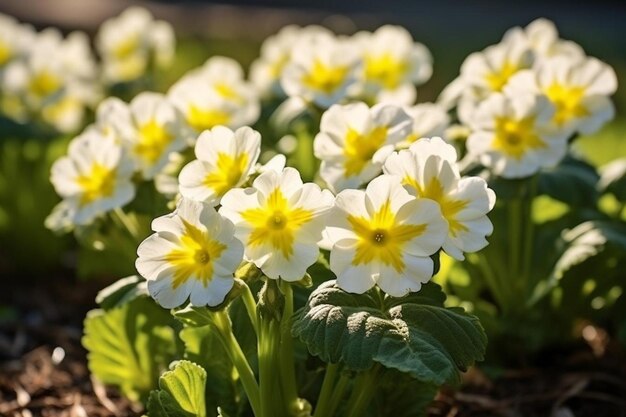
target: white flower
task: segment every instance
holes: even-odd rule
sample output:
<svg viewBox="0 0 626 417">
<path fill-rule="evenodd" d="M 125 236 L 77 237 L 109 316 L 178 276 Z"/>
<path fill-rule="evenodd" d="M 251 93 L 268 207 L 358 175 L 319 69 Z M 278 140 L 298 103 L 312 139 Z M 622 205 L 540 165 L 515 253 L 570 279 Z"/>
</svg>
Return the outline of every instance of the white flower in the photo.
<svg viewBox="0 0 626 417">
<path fill-rule="evenodd" d="M 95 82 L 96 66 L 88 45 L 88 39 L 84 33 L 74 32 L 64 39 L 57 29 L 46 29 L 35 37 L 25 59 L 16 61 L 8 65 L 3 78 L 3 89 L 9 94 L 19 98 L 24 109 L 23 113 L 28 113 L 37 117 L 61 131 L 68 132 L 76 130 L 81 124 L 86 106 L 93 104 L 100 97 Z"/>
<path fill-rule="evenodd" d="M 252 124 L 258 119 L 260 112 L 260 106 L 258 97 L 254 88 L 244 80 L 242 68 L 237 62 L 229 58 L 219 57 L 213 57 L 207 61 L 204 66 L 189 73 L 179 80 L 170 90 L 168 95 L 174 104 L 184 116 L 187 123 L 197 133 L 210 129 L 218 125 L 223 125 L 232 128 L 236 128 Z"/>
<path fill-rule="evenodd" d="M 535 63 L 540 62 L 545 59 L 557 56 L 565 56 L 573 58 L 583 58 L 585 54 L 581 47 L 573 42 L 560 39 L 558 31 L 553 22 L 544 18 L 539 18 L 528 24 L 525 28 L 515 27 L 507 31 L 502 39 L 505 42 L 519 37 L 525 39 L 534 53 Z"/>
<path fill-rule="evenodd" d="M 535 71 L 526 70 L 521 72 L 511 79 L 506 91 L 508 95 L 516 95 L 528 93 L 541 94 L 545 95 L 557 109 L 551 121 L 560 129 L 579 132 L 583 134 L 590 134 L 600 129 L 603 125 L 614 117 L 615 111 L 613 104 L 609 96 L 615 93 L 617 86 L 617 78 L 613 69 L 606 64 L 594 58 L 577 59 L 561 56 L 544 61 Z"/>
<path fill-rule="evenodd" d="M 319 254 L 317 242 L 321 240 L 327 213 L 332 204 L 333 195 L 327 190 L 321 191 L 317 185 L 312 183 L 303 184 L 298 171 L 292 168 L 285 168 L 281 173 L 269 170 L 260 175 L 253 183 L 252 188 L 230 190 L 222 199 L 220 213 L 235 223 L 237 237 L 245 244 L 245 257 L 261 269 L 266 276 L 273 279 L 281 278 L 287 281 L 297 281 L 304 276 L 308 267 L 315 263 Z"/>
<path fill-rule="evenodd" d="M 495 92 L 501 92 L 514 74 L 521 70 L 530 68 L 533 63 L 533 54 L 529 44 L 525 37 L 520 35 L 510 36 L 498 44 L 490 46 L 483 51 L 470 54 L 462 64 L 459 77 L 446 87 L 437 101 L 447 109 L 458 104 L 459 119 L 466 124 L 471 119 L 472 114 L 480 102 Z"/>
<path fill-rule="evenodd" d="M 209 131 L 203 132 L 198 139 L 195 146 L 196 159 L 185 166 L 179 174 L 180 192 L 183 197 L 205 202 L 214 205 L 219 204 L 221 198 L 225 193 L 233 188 L 241 186 L 247 179 L 254 167 L 259 157 L 261 145 L 261 137 L 258 132 L 248 127 L 242 127 L 234 131 L 222 126 L 218 126 Z"/>
<path fill-rule="evenodd" d="M 414 143 L 409 149 L 394 153 L 387 158 L 384 167 L 385 174 L 399 176 L 408 192 L 420 198 L 427 198 L 438 203 L 443 217 L 448 225 L 448 233 L 442 248 L 451 256 L 459 260 L 464 260 L 463 252 L 476 252 L 488 244 L 485 237 L 492 233 L 493 227 L 486 215 L 495 205 L 495 193 L 489 189 L 485 180 L 479 177 L 461 177 L 456 163 L 457 157 L 454 147 L 444 142 L 441 138 L 434 137 L 430 139 L 421 139 Z"/>
<path fill-rule="evenodd" d="M 285 67 L 291 59 L 291 55 L 295 44 L 302 39 L 308 36 L 316 36 L 317 33 L 324 33 L 328 36 L 332 36 L 329 30 L 319 26 L 313 25 L 304 27 L 300 27 L 293 25 L 284 26 L 278 33 L 267 38 L 262 44 L 259 58 L 253 62 L 250 68 L 250 78 L 259 93 L 263 96 L 275 96 L 280 97 L 284 96 L 284 92 L 280 84 L 280 80 Z"/>
<path fill-rule="evenodd" d="M 556 165 L 565 155 L 567 147 L 567 132 L 552 129 L 550 123 L 555 109 L 545 97 L 529 94 L 511 97 L 500 94 L 493 94 L 478 107 L 470 124 L 472 132 L 467 141 L 467 148 L 470 156 L 478 158 L 482 164 L 488 167 L 497 175 L 507 178 L 518 178 L 532 175 L 540 169 Z"/>
<path fill-rule="evenodd" d="M 169 23 L 162 21 L 155 21 L 152 16 L 147 10 L 137 7 L 130 7 L 120 15 L 104 22 L 100 28 L 96 38 L 96 45 L 103 62 L 103 70 L 105 79 L 111 83 L 132 81 L 144 75 L 152 62 L 158 65 L 164 66 L 169 64 L 173 57 L 175 45 L 174 33 Z"/>
<path fill-rule="evenodd" d="M 69 146 L 68 155 L 57 160 L 54 164 L 51 171 L 51 181 L 57 193 L 63 198 L 68 211 L 66 215 L 73 224 L 85 225 L 91 222 L 94 218 L 111 210 L 125 205 L 133 199 L 135 191 L 131 178 L 133 171 L 133 164 L 125 155 L 121 146 L 117 144 L 113 138 L 102 134 L 93 129 L 87 131 L 73 140 Z"/>
<path fill-rule="evenodd" d="M 403 148 L 407 147 L 418 139 L 426 137 L 443 136 L 450 123 L 450 117 L 445 109 L 440 105 L 433 103 L 423 103 L 410 107 L 404 109 L 413 120 L 412 132 L 397 146 Z"/>
<path fill-rule="evenodd" d="M 142 242 L 138 248 L 136 266 L 137 270 L 148 282 L 148 292 L 164 308 L 174 308 L 182 305 L 189 299 L 193 306 L 216 306 L 223 302 L 234 283 L 233 274 L 243 258 L 243 245 L 234 236 L 234 228 L 232 223 L 217 213 L 213 207 L 202 203 L 183 199 L 179 204 L 175 212 L 155 219 L 152 223 L 152 228 L 155 233 Z"/>
<path fill-rule="evenodd" d="M 395 104 L 411 105 L 415 100 L 416 96 L 415 85 L 424 83 L 429 79 L 432 73 L 432 57 L 427 49 L 423 44 L 414 42 L 409 32 L 400 26 L 385 25 L 373 32 L 360 32 L 354 35 L 355 44 L 359 47 L 363 62 L 364 79 L 363 90 L 360 95 L 368 101 L 377 102 L 391 102 Z"/>
<path fill-rule="evenodd" d="M 354 103 L 346 105 L 334 105 L 323 114 L 321 119 L 320 130 L 314 141 L 314 152 L 316 157 L 322 160 L 320 171 L 321 176 L 332 190 L 339 191 L 348 188 L 355 188 L 369 181 L 380 173 L 385 159 L 394 149 L 394 145 L 406 138 L 411 132 L 413 122 L 407 113 L 400 107 L 388 104 L 380 104 L 370 108 L 365 103 Z"/>
<path fill-rule="evenodd" d="M 145 92 L 138 95 L 126 106 L 114 101 L 108 103 L 107 107 L 113 110 L 106 121 L 127 149 L 136 163 L 136 167 L 145 179 L 151 179 L 163 169 L 168 162 L 172 153 L 180 151 L 186 148 L 190 133 L 181 117 L 172 104 L 162 94 L 149 92 Z"/>
<path fill-rule="evenodd" d="M 281 85 L 286 94 L 291 97 L 298 97 L 322 107 L 326 108 L 347 98 L 357 86 L 360 80 L 361 64 L 357 51 L 353 43 L 346 39 L 339 39 L 323 31 L 299 40 L 294 44 L 290 61 L 285 67 L 281 77 Z"/>
<path fill-rule="evenodd" d="M 9 63 L 15 60 L 23 59 L 27 54 L 35 35 L 34 29 L 30 25 L 21 24 L 11 17 L 0 13 L 0 80 L 4 70 Z"/>
<path fill-rule="evenodd" d="M 438 204 L 430 200 L 412 197 L 402 186 L 400 177 L 384 175 L 374 179 L 365 190 L 345 190 L 338 194 L 333 208 L 328 216 L 327 237 L 333 243 L 330 258 L 330 268 L 337 276 L 337 285 L 346 291 L 354 293 L 362 293 L 377 285 L 384 291 L 390 295 L 399 297 L 411 292 L 419 291 L 422 285 L 431 279 L 434 266 L 430 257 L 440 249 L 446 236 L 447 226 L 441 215 Z"/>
</svg>

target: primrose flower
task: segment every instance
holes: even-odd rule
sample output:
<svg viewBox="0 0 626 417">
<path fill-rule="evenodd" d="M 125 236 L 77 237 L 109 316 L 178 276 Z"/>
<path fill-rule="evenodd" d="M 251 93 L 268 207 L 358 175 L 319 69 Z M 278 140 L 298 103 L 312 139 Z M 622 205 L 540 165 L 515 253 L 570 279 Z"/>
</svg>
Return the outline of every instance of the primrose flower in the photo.
<svg viewBox="0 0 626 417">
<path fill-rule="evenodd" d="M 104 78 L 111 83 L 132 81 L 139 78 L 147 72 L 151 63 L 163 67 L 167 66 L 173 60 L 175 45 L 175 38 L 173 30 L 170 24 L 164 21 L 155 21 L 150 13 L 145 9 L 137 7 L 130 7 L 121 14 L 104 22 L 100 28 L 96 38 L 96 46 L 102 59 Z"/>
<path fill-rule="evenodd" d="M 223 302 L 234 283 L 233 275 L 243 258 L 243 245 L 234 236 L 233 224 L 216 212 L 214 208 L 204 203 L 183 199 L 173 213 L 155 219 L 152 223 L 152 228 L 155 233 L 143 241 L 137 249 L 136 269 L 148 282 L 147 287 L 151 296 L 164 308 L 173 308 L 181 306 L 189 299 L 193 306 L 216 306 Z"/>
<path fill-rule="evenodd" d="M 136 161 L 135 165 L 145 179 L 151 179 L 165 167 L 172 153 L 180 151 L 186 148 L 189 134 L 184 122 L 177 111 L 164 95 L 158 93 L 144 92 L 136 96 L 128 105 L 115 101 L 109 101 L 104 109 L 112 110 L 103 123 L 108 123 L 112 130 L 128 150 L 130 156 Z M 97 113 L 102 115 L 102 110 Z"/>
<path fill-rule="evenodd" d="M 233 188 L 242 186 L 254 168 L 259 156 L 261 147 L 261 137 L 258 132 L 248 127 L 242 127 L 234 131 L 222 126 L 218 126 L 209 131 L 203 132 L 198 139 L 195 146 L 196 159 L 185 166 L 179 174 L 180 192 L 183 197 L 206 202 L 213 205 L 217 205 L 224 194 Z"/>
<path fill-rule="evenodd" d="M 450 123 L 450 117 L 445 109 L 440 105 L 433 103 L 423 103 L 410 107 L 404 109 L 413 120 L 413 124 L 412 131 L 402 142 L 397 145 L 400 148 L 405 148 L 420 138 L 439 136 L 443 136 Z"/>
<path fill-rule="evenodd" d="M 92 129 L 85 132 L 73 140 L 69 145 L 68 155 L 57 160 L 52 167 L 51 174 L 51 181 L 57 193 L 63 198 L 66 209 L 66 216 L 72 224 L 83 225 L 89 224 L 96 217 L 116 208 L 124 206 L 134 198 L 135 189 L 131 179 L 134 169 L 132 162 L 125 154 L 122 148 L 112 137 L 103 135 Z"/>
<path fill-rule="evenodd" d="M 423 44 L 414 42 L 409 32 L 400 26 L 385 25 L 373 32 L 360 32 L 354 35 L 354 43 L 359 46 L 364 64 L 363 69 L 363 90 L 360 95 L 368 102 L 388 102 L 409 105 L 415 101 L 416 95 L 415 85 L 424 83 L 429 79 L 432 73 L 432 56 L 428 50 Z"/>
<path fill-rule="evenodd" d="M 550 123 L 554 115 L 554 108 L 545 97 L 529 94 L 517 96 L 513 98 L 500 94 L 494 94 L 479 106 L 470 125 L 472 132 L 467 140 L 468 153 L 496 174 L 506 178 L 519 178 L 532 175 L 540 169 L 554 166 L 566 155 L 568 133 L 560 129 L 554 129 Z"/>
<path fill-rule="evenodd" d="M 236 235 L 245 245 L 245 258 L 260 268 L 267 277 L 274 279 L 280 278 L 286 281 L 298 281 L 305 275 L 307 268 L 317 261 L 319 253 L 317 242 L 321 240 L 327 213 L 332 205 L 333 197 L 329 191 L 320 189 L 316 184 L 310 183 L 303 184 L 299 172 L 292 168 L 285 168 L 281 173 L 270 169 L 257 177 L 250 188 L 229 190 L 222 199 L 220 213 L 235 223 Z"/>
<path fill-rule="evenodd" d="M 614 117 L 615 111 L 614 106 L 609 96 L 615 93 L 617 86 L 617 78 L 613 69 L 606 64 L 594 58 L 574 59 L 562 56 L 544 61 L 534 72 L 529 70 L 521 72 L 511 79 L 506 91 L 510 96 L 525 93 L 544 94 L 556 108 L 552 121 L 557 128 L 572 131 L 577 131 L 583 134 L 590 134 L 595 132 Z"/>
<path fill-rule="evenodd" d="M 557 56 L 564 56 L 572 58 L 583 58 L 585 55 L 583 49 L 574 42 L 560 39 L 558 31 L 553 22 L 544 18 L 539 18 L 528 24 L 525 28 L 517 27 L 508 30 L 503 37 L 503 41 L 507 42 L 512 39 L 519 38 L 525 39 L 534 53 L 535 63 Z"/>
<path fill-rule="evenodd" d="M 290 61 L 285 67 L 281 77 L 281 85 L 286 94 L 290 97 L 299 97 L 320 107 L 326 108 L 345 99 L 352 94 L 360 81 L 361 61 L 352 42 L 346 39 L 339 39 L 324 32 L 320 32 L 313 35 L 304 37 L 294 44 Z"/>
<path fill-rule="evenodd" d="M 419 291 L 422 285 L 430 280 L 433 274 L 434 266 L 431 256 L 439 250 L 444 242 L 447 232 L 447 225 L 441 214 L 438 204 L 431 200 L 411 196 L 402 186 L 400 177 L 385 175 L 372 180 L 365 190 L 345 190 L 338 194 L 334 206 L 329 215 L 325 235 L 332 243 L 330 258 L 330 267 L 337 277 L 337 285 L 346 291 L 354 293 L 363 293 L 377 285 L 389 295 L 399 297 L 411 292 Z"/>
<path fill-rule="evenodd" d="M 492 233 L 493 227 L 486 215 L 495 205 L 495 193 L 489 189 L 485 180 L 479 177 L 471 177 L 461 178 L 456 162 L 457 156 L 454 147 L 444 142 L 441 138 L 435 137 L 431 139 L 421 139 L 414 143 L 409 149 L 394 153 L 387 158 L 384 167 L 385 174 L 399 176 L 408 192 L 416 197 L 429 199 L 438 203 L 443 217 L 448 224 L 448 233 L 442 246 L 444 251 L 458 260 L 464 260 L 463 252 L 475 252 L 485 247 L 488 243 L 485 237 Z"/>
<path fill-rule="evenodd" d="M 213 57 L 204 66 L 189 73 L 171 87 L 168 93 L 169 98 L 183 115 L 188 125 L 198 134 L 205 130 L 209 130 L 216 126 L 221 125 L 236 128 L 252 124 L 258 119 L 260 111 L 259 101 L 254 88 L 243 79 L 243 71 L 238 63 L 230 59 L 221 57 Z"/>
<path fill-rule="evenodd" d="M 24 58 L 27 54 L 30 46 L 35 36 L 34 29 L 28 25 L 20 23 L 8 15 L 0 14 L 0 79 L 7 64 L 15 60 Z"/>
<path fill-rule="evenodd" d="M 459 77 L 446 87 L 442 92 L 438 100 L 446 109 L 458 104 L 459 119 L 466 123 L 471 119 L 471 115 L 481 101 L 496 92 L 502 92 L 512 76 L 521 70 L 531 68 L 533 64 L 533 53 L 525 37 L 519 34 L 507 37 L 503 42 L 488 47 L 483 51 L 470 54 L 462 64 Z"/>
<path fill-rule="evenodd" d="M 345 105 L 334 105 L 324 113 L 321 119 L 320 130 L 314 140 L 314 152 L 316 157 L 322 161 L 320 171 L 321 176 L 333 191 L 340 191 L 347 188 L 355 188 L 369 181 L 380 173 L 385 159 L 394 150 L 394 146 L 410 135 L 413 122 L 409 115 L 400 107 L 388 104 L 379 104 L 371 108 L 362 102 Z"/>
<path fill-rule="evenodd" d="M 259 93 L 263 96 L 270 96 L 283 97 L 285 94 L 280 84 L 280 79 L 285 68 L 291 59 L 294 44 L 308 36 L 315 36 L 319 33 L 324 33 L 324 36 L 332 36 L 331 32 L 327 29 L 321 26 L 313 25 L 302 27 L 291 25 L 283 27 L 278 33 L 267 38 L 262 44 L 259 58 L 253 62 L 250 68 L 250 78 Z"/>
</svg>

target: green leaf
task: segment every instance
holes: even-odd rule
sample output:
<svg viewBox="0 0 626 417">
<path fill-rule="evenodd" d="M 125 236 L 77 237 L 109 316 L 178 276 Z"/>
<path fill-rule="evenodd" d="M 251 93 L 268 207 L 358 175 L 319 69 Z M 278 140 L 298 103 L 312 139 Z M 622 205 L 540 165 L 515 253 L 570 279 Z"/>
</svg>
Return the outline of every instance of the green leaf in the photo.
<svg viewBox="0 0 626 417">
<path fill-rule="evenodd" d="M 587 163 L 568 155 L 561 163 L 552 169 L 540 172 L 539 187 L 540 194 L 546 194 L 555 199 L 573 206 L 594 206 L 600 196 L 597 190 L 597 185 L 599 177 L 594 167 Z"/>
<path fill-rule="evenodd" d="M 439 385 L 448 382 L 459 382 L 460 371 L 464 371 L 477 360 L 482 360 L 486 345 L 486 336 L 477 318 L 467 314 L 460 308 L 447 308 L 443 306 L 446 297 L 438 285 L 431 283 L 424 285 L 420 292 L 401 298 L 383 297 L 376 288 L 363 295 L 347 293 L 336 286 L 334 280 L 323 284 L 312 293 L 306 306 L 298 312 L 293 329 L 294 336 L 299 337 L 307 346 L 310 353 L 330 363 L 344 362 L 347 368 L 358 371 L 368 369 L 376 362 L 390 368 L 405 372 L 418 380 Z"/>
<path fill-rule="evenodd" d="M 133 275 L 119 280 L 98 292 L 96 299 L 96 303 L 102 308 L 106 310 L 120 306 L 140 296 L 148 296 L 146 281 L 142 278 L 136 275 Z"/>
<path fill-rule="evenodd" d="M 228 414 L 237 415 L 239 405 L 237 399 L 242 395 L 234 377 L 233 366 L 223 346 L 219 340 L 215 330 L 211 325 L 201 327 L 188 327 L 182 330 L 179 335 L 185 346 L 185 358 L 202 366 L 207 372 L 210 378 L 210 382 L 206 388 L 207 415 L 215 417 L 218 406 L 222 407 Z"/>
<path fill-rule="evenodd" d="M 412 378 L 408 375 L 394 370 L 387 370 L 381 379 L 379 383 L 369 415 L 374 416 L 415 417 L 426 417 L 428 407 L 434 399 L 438 389 L 436 385 L 422 382 Z"/>
<path fill-rule="evenodd" d="M 601 168 L 601 177 L 598 186 L 601 191 L 605 193 L 612 193 L 618 200 L 622 202 L 626 201 L 626 158 L 621 158 L 606 165 Z"/>
<path fill-rule="evenodd" d="M 205 390 L 207 378 L 207 372 L 197 364 L 185 360 L 176 362 L 172 370 L 164 373 L 159 379 L 159 390 L 151 392 L 147 405 L 149 417 L 206 417 Z"/>
<path fill-rule="evenodd" d="M 118 386 L 124 395 L 134 401 L 144 399 L 155 386 L 159 375 L 174 358 L 176 349 L 174 328 L 170 327 L 176 323 L 166 310 L 162 309 L 148 297 L 140 297 L 118 307 L 107 310 L 93 310 L 89 312 L 84 324 L 85 332 L 82 342 L 88 353 L 88 365 L 91 373 L 104 383 Z"/>
</svg>

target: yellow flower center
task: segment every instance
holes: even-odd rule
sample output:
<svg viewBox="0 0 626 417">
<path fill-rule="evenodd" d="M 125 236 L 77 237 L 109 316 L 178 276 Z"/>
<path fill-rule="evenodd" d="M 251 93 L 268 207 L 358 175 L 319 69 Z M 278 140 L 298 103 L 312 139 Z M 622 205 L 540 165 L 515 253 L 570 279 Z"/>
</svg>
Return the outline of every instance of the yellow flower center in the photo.
<svg viewBox="0 0 626 417">
<path fill-rule="evenodd" d="M 320 91 L 327 94 L 330 94 L 337 90 L 343 84 L 348 73 L 348 68 L 345 66 L 339 66 L 333 67 L 325 64 L 319 60 L 315 60 L 314 64 L 309 72 L 303 76 L 302 81 L 305 85 L 314 90 Z"/>
<path fill-rule="evenodd" d="M 256 246 L 268 244 L 276 250 L 280 251 L 285 258 L 289 259 L 293 253 L 293 247 L 296 233 L 307 223 L 313 219 L 313 212 L 300 208 L 292 208 L 278 187 L 270 194 L 262 207 L 246 210 L 241 213 L 242 218 L 252 226 L 253 230 L 248 240 L 248 245 L 252 246 Z"/>
<path fill-rule="evenodd" d="M 387 127 L 383 126 L 378 126 L 368 133 L 362 134 L 351 128 L 348 130 L 345 141 L 344 154 L 345 158 L 344 167 L 346 176 L 358 175 L 364 168 L 367 163 L 371 160 L 373 156 L 385 142 L 387 138 Z"/>
<path fill-rule="evenodd" d="M 417 225 L 398 224 L 395 215 L 391 209 L 391 205 L 388 200 L 370 219 L 349 215 L 348 220 L 358 238 L 355 253 L 352 264 L 356 266 L 375 262 L 379 262 L 392 267 L 399 273 L 404 272 L 403 248 L 406 243 L 423 234 L 426 229 L 427 225 L 423 224 Z"/>
<path fill-rule="evenodd" d="M 8 62 L 11 58 L 13 56 L 13 52 L 9 45 L 5 42 L 1 40 L 0 41 L 0 66 L 2 66 Z"/>
<path fill-rule="evenodd" d="M 407 62 L 403 60 L 399 60 L 389 53 L 385 53 L 377 56 L 371 55 L 367 55 L 365 58 L 365 76 L 368 81 L 372 81 L 382 86 L 387 89 L 395 89 L 404 80 L 408 67 Z"/>
<path fill-rule="evenodd" d="M 444 188 L 438 178 L 432 178 L 425 187 L 421 187 L 414 177 L 407 176 L 403 179 L 403 183 L 410 186 L 415 189 L 417 196 L 430 199 L 438 203 L 440 207 L 443 217 L 448 221 L 450 235 L 457 236 L 459 232 L 469 231 L 467 227 L 456 218 L 459 212 L 466 208 L 469 202 L 465 200 L 451 198 L 444 192 Z"/>
<path fill-rule="evenodd" d="M 235 156 L 220 152 L 217 157 L 217 169 L 206 176 L 203 182 L 206 186 L 214 190 L 215 193 L 219 196 L 223 196 L 226 192 L 239 184 L 243 176 L 246 171 L 249 159 L 247 153 L 242 153 Z"/>
<path fill-rule="evenodd" d="M 32 94 L 38 97 L 46 97 L 54 93 L 60 89 L 62 85 L 61 79 L 54 74 L 46 70 L 42 70 L 42 71 L 32 77 L 28 85 L 28 88 L 31 93 Z"/>
<path fill-rule="evenodd" d="M 134 34 L 119 42 L 112 50 L 114 57 L 120 60 L 124 60 L 136 52 L 139 47 L 140 39 L 138 34 Z"/>
<path fill-rule="evenodd" d="M 111 196 L 115 190 L 116 180 L 115 170 L 107 167 L 96 162 L 93 164 L 89 173 L 80 175 L 76 180 L 82 191 L 82 195 L 79 203 L 84 206 L 99 199 Z"/>
<path fill-rule="evenodd" d="M 227 99 L 235 101 L 240 101 L 241 97 L 238 92 L 233 89 L 229 84 L 221 82 L 222 83 L 215 83 L 214 87 L 218 94 Z"/>
<path fill-rule="evenodd" d="M 161 157 L 163 153 L 175 137 L 162 125 L 157 122 L 153 119 L 139 127 L 139 139 L 134 148 L 134 153 L 149 163 L 154 163 Z"/>
<path fill-rule="evenodd" d="M 202 109 L 194 105 L 190 105 L 187 117 L 187 121 L 190 126 L 197 131 L 208 130 L 218 125 L 226 125 L 230 122 L 231 116 L 227 112 L 217 109 Z"/>
<path fill-rule="evenodd" d="M 227 247 L 223 244 L 210 238 L 207 232 L 201 230 L 183 219 L 182 221 L 185 229 L 183 234 L 180 239 L 180 247 L 171 251 L 165 256 L 164 260 L 172 265 L 174 270 L 173 277 L 172 288 L 175 289 L 186 282 L 192 277 L 200 281 L 206 287 L 213 276 L 213 261 L 221 256 L 222 253 Z"/>
<path fill-rule="evenodd" d="M 543 91 L 555 106 L 556 110 L 554 117 L 554 122 L 561 126 L 572 119 L 580 118 L 589 115 L 588 111 L 582 104 L 582 99 L 585 94 L 585 88 L 575 86 L 569 87 L 555 83 Z"/>
<path fill-rule="evenodd" d="M 282 73 L 282 71 L 286 64 L 288 63 L 289 59 L 289 54 L 282 54 L 276 61 L 270 64 L 269 68 L 269 72 L 270 76 L 274 79 L 278 79 Z"/>
<path fill-rule="evenodd" d="M 518 120 L 512 119 L 505 117 L 498 117 L 496 121 L 495 133 L 492 145 L 493 148 L 509 156 L 519 160 L 530 150 L 546 148 L 547 145 L 537 134 L 534 127 L 535 121 L 535 117 L 529 117 Z"/>
<path fill-rule="evenodd" d="M 494 91 L 501 91 L 513 74 L 514 75 L 519 69 L 519 67 L 509 61 L 506 61 L 501 68 L 493 71 L 486 75 L 486 80 L 490 88 Z"/>
</svg>

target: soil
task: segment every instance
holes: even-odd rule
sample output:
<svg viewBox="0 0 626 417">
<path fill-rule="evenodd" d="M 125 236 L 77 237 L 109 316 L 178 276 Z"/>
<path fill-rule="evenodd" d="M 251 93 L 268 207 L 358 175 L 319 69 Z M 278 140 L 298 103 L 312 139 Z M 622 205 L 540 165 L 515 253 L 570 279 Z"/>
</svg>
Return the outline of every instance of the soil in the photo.
<svg viewBox="0 0 626 417">
<path fill-rule="evenodd" d="M 93 307 L 96 291 L 106 285 L 101 282 L 77 282 L 61 278 L 34 284 L 4 282 L 3 287 L 9 289 L 0 294 L 0 416 L 15 417 L 47 416 L 82 417 L 119 416 L 126 417 L 141 416 L 143 410 L 124 399 L 115 391 L 91 379 L 86 364 L 86 354 L 80 343 L 83 317 Z M 592 340 L 574 349 L 546 352 L 541 355 L 542 363 L 522 370 L 492 371 L 488 374 L 475 368 L 466 374 L 461 390 L 443 389 L 429 408 L 429 417 L 613 417 L 626 416 L 626 361 L 624 350 L 606 339 L 599 345 Z M 598 335 L 602 335 L 601 329 L 595 329 Z"/>
</svg>

